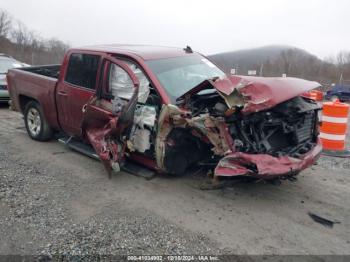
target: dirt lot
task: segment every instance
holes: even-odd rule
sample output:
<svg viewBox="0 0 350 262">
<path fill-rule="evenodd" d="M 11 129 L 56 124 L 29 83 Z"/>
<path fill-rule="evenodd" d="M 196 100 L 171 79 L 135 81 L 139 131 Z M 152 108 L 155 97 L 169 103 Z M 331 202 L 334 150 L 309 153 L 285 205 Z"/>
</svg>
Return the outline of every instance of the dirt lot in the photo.
<svg viewBox="0 0 350 262">
<path fill-rule="evenodd" d="M 19 114 L 9 111 L 4 105 L 0 111 L 0 254 L 48 254 L 58 252 L 65 254 L 84 254 L 88 253 L 111 254 L 220 254 L 224 253 L 245 254 L 350 254 L 350 160 L 323 157 L 318 164 L 300 174 L 296 182 L 283 181 L 281 185 L 258 183 L 241 183 L 225 189 L 206 191 L 198 189 L 200 179 L 195 174 L 174 178 L 159 176 L 150 180 L 124 173 L 120 173 L 109 180 L 105 171 L 99 162 L 67 149 L 56 141 L 41 143 L 31 140 L 25 132 L 22 118 Z M 340 221 L 332 228 L 328 228 L 314 221 L 308 216 L 308 212 L 313 212 L 330 219 Z"/>
</svg>

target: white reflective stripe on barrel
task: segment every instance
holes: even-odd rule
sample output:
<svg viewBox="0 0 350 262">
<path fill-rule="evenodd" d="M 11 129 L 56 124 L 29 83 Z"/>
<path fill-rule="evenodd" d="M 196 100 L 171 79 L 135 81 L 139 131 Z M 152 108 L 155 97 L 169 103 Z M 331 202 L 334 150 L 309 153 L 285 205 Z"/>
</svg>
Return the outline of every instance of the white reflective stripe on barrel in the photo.
<svg viewBox="0 0 350 262">
<path fill-rule="evenodd" d="M 323 115 L 322 117 L 322 121 L 324 122 L 337 123 L 347 123 L 348 121 L 348 119 L 347 118 L 339 117 L 331 117 Z"/>
<path fill-rule="evenodd" d="M 346 137 L 346 135 L 338 135 L 323 133 L 321 132 L 319 136 L 321 138 L 331 140 L 344 141 Z"/>
</svg>

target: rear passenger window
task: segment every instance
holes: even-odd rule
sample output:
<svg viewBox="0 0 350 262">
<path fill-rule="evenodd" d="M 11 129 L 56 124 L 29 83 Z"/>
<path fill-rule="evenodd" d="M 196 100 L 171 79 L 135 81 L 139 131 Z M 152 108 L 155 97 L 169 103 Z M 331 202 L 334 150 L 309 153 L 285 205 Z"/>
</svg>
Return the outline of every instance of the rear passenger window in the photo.
<svg viewBox="0 0 350 262">
<path fill-rule="evenodd" d="M 68 65 L 65 81 L 74 85 L 94 90 L 96 85 L 96 80 L 98 68 L 100 60 L 100 56 L 96 55 L 84 54 L 71 54 Z"/>
</svg>

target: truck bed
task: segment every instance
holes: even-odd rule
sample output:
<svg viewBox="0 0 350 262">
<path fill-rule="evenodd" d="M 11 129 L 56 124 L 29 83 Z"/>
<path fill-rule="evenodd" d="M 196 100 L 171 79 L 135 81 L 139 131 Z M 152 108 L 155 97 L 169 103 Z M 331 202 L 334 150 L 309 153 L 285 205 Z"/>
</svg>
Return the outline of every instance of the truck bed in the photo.
<svg viewBox="0 0 350 262">
<path fill-rule="evenodd" d="M 14 109 L 23 113 L 24 114 L 25 105 L 28 100 L 36 100 L 42 106 L 44 114 L 51 127 L 55 128 L 59 127 L 57 119 L 55 91 L 57 82 L 59 75 L 60 65 L 44 65 L 46 66 L 26 67 L 24 68 L 10 69 L 7 76 L 10 96 L 12 103 Z"/>
<path fill-rule="evenodd" d="M 21 68 L 18 70 L 21 70 L 29 72 L 36 74 L 38 74 L 49 77 L 57 79 L 59 78 L 60 69 L 61 65 L 57 64 L 59 65 L 46 65 L 42 66 L 28 67 Z"/>
</svg>

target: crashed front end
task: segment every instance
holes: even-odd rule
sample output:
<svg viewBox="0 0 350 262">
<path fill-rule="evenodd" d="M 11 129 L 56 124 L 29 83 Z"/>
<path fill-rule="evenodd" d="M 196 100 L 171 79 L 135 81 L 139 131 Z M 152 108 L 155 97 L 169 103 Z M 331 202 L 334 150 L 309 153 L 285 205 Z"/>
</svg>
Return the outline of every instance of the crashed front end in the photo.
<svg viewBox="0 0 350 262">
<path fill-rule="evenodd" d="M 215 170 L 215 176 L 252 175 L 261 178 L 272 178 L 278 176 L 294 175 L 313 164 L 318 157 L 322 149 L 317 137 L 318 133 L 318 114 L 319 106 L 311 100 L 301 97 L 296 97 L 274 107 L 269 110 L 250 114 L 246 116 L 232 115 L 226 119 L 230 134 L 234 140 L 234 151 L 225 155 L 219 162 Z"/>
<path fill-rule="evenodd" d="M 195 88 L 178 99 L 181 111 L 191 111 L 189 115 L 180 112 L 169 114 L 174 126 L 190 129 L 199 139 L 211 145 L 211 156 L 203 161 L 214 165 L 214 177 L 249 176 L 264 179 L 269 179 L 282 176 L 293 176 L 313 164 L 319 156 L 322 150 L 318 137 L 318 112 L 321 108 L 314 100 L 299 96 L 306 91 L 318 87 L 318 83 L 292 78 L 273 78 L 241 77 L 235 76 L 228 79 L 220 79 L 206 80 Z M 216 90 L 216 92 L 210 92 L 210 88 Z"/>
</svg>

